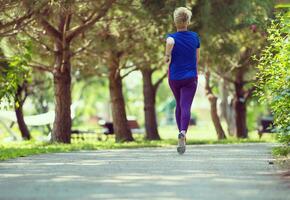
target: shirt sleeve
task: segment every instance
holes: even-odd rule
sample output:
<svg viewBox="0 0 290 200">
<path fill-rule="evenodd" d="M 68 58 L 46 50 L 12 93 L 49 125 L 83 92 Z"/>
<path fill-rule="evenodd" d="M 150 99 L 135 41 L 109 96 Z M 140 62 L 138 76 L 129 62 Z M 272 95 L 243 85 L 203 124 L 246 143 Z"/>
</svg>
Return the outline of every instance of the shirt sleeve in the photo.
<svg viewBox="0 0 290 200">
<path fill-rule="evenodd" d="M 198 34 L 196 35 L 197 39 L 197 48 L 200 48 L 200 38 Z"/>
<path fill-rule="evenodd" d="M 173 37 L 169 36 L 168 38 L 167 36 L 166 43 L 170 44 L 174 44 L 175 42 Z"/>
</svg>

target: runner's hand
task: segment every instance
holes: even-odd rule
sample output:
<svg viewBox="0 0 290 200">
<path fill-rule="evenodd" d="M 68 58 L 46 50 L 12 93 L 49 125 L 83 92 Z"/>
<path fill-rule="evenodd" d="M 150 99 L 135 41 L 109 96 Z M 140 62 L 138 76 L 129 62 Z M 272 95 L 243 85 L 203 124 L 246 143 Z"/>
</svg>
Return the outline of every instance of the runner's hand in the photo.
<svg viewBox="0 0 290 200">
<path fill-rule="evenodd" d="M 165 55 L 165 63 L 168 64 L 170 63 L 171 57 L 169 55 Z"/>
</svg>

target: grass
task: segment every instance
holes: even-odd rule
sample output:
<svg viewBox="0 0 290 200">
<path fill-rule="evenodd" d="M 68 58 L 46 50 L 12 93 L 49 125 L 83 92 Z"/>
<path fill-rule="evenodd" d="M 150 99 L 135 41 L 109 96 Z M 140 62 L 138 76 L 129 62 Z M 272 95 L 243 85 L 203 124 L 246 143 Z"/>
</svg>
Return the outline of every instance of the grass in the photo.
<svg viewBox="0 0 290 200">
<path fill-rule="evenodd" d="M 148 142 L 141 145 L 137 142 L 127 143 L 92 142 L 82 142 L 69 144 L 65 144 L 38 142 L 28 142 L 13 142 L 5 144 L 0 144 L 0 160 L 5 160 L 13 158 L 22 157 L 39 154 L 47 153 L 66 152 L 84 150 L 94 150 L 105 149 L 126 148 L 149 147 L 156 146 L 162 146 L 157 144 L 152 144 Z"/>
<path fill-rule="evenodd" d="M 144 140 L 141 136 L 135 136 L 136 140 L 135 142 L 115 143 L 112 137 L 106 141 L 96 141 L 86 140 L 82 141 L 78 140 L 73 140 L 72 144 L 67 144 L 49 143 L 32 141 L 14 142 L 4 143 L 0 144 L 0 160 L 5 160 L 13 158 L 22 157 L 33 155 L 46 153 L 67 152 L 85 150 L 115 149 L 128 148 L 133 148 L 156 147 L 164 147 L 174 145 L 176 145 L 177 141 L 176 139 L 166 139 L 159 141 L 148 141 Z M 222 144 L 245 143 L 249 143 L 266 142 L 265 140 L 245 139 L 234 139 L 220 140 L 220 141 L 212 139 L 206 140 L 196 140 L 190 139 L 186 142 L 190 145 L 207 144 Z"/>
<path fill-rule="evenodd" d="M 163 147 L 167 146 L 176 145 L 177 141 L 176 137 L 177 133 L 177 130 L 175 126 L 162 126 L 158 129 L 163 140 L 159 141 L 147 141 L 143 139 L 143 135 L 138 134 L 134 134 L 135 141 L 128 143 L 115 143 L 114 137 L 110 137 L 107 141 L 97 141 L 97 135 L 88 134 L 84 134 L 82 138 L 79 138 L 76 134 L 72 138 L 72 144 L 62 144 L 42 142 L 38 142 L 34 140 L 30 141 L 14 142 L 0 142 L 0 160 L 5 160 L 14 158 L 46 153 L 67 152 L 85 150 L 115 149 L 126 148 L 133 148 L 156 147 Z M 225 140 L 217 140 L 215 135 L 214 128 L 209 124 L 202 124 L 201 122 L 199 126 L 194 126 L 190 127 L 188 133 L 187 142 L 189 145 L 212 144 L 225 144 L 248 143 L 275 142 L 273 135 L 269 134 L 265 134 L 261 140 L 259 139 L 257 134 L 255 131 L 249 133 L 249 139 L 238 139 L 230 137 Z M 33 138 L 36 138 L 42 134 L 38 132 L 33 134 Z"/>
<path fill-rule="evenodd" d="M 276 147 L 275 146 L 272 150 L 272 154 L 277 157 L 282 156 L 284 156 L 285 157 L 290 155 L 290 146 L 284 145 Z"/>
</svg>

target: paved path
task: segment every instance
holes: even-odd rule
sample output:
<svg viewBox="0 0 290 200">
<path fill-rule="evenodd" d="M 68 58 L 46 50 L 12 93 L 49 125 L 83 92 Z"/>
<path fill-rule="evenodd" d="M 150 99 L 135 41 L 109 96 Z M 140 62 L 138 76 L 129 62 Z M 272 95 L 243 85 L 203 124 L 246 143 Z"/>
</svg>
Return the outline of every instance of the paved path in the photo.
<svg viewBox="0 0 290 200">
<path fill-rule="evenodd" d="M 271 157 L 270 152 L 271 144 L 240 144 L 238 145 L 213 145 L 189 146 L 185 155 L 181 156 L 177 155 L 174 148 L 156 148 L 89 151 L 40 155 L 0 162 L 0 200 L 57 200 L 61 199 L 74 200 L 101 199 L 134 199 L 139 200 L 146 199 L 155 200 L 159 199 L 170 200 L 174 199 L 197 200 L 290 200 L 290 188 L 277 174 L 277 166 L 267 164 Z"/>
</svg>

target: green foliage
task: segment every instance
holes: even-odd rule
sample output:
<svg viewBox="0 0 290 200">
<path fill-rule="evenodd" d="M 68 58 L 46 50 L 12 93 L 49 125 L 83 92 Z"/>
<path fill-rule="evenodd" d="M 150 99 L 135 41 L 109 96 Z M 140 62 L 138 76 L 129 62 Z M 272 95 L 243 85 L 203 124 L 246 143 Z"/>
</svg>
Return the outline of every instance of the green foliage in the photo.
<svg viewBox="0 0 290 200">
<path fill-rule="evenodd" d="M 280 3 L 282 4 L 278 4 L 274 7 L 279 8 L 290 8 L 290 3 Z"/>
<path fill-rule="evenodd" d="M 243 1 L 235 0 L 231 1 L 223 0 L 198 0 L 194 8 L 193 17 L 195 21 L 196 25 L 199 29 L 197 30 L 201 36 L 201 42 L 203 47 L 201 62 L 206 65 L 214 71 L 218 71 L 222 74 L 232 76 L 231 72 L 234 72 L 235 67 L 238 63 L 242 53 L 248 48 L 253 52 L 258 50 L 264 41 L 263 34 L 264 28 L 263 26 L 270 15 L 273 8 L 273 0 L 259 0 Z M 249 72 L 256 70 L 249 64 L 248 69 Z"/>
<path fill-rule="evenodd" d="M 168 27 L 168 29 L 171 25 L 171 24 L 167 22 L 174 17 L 171 16 L 173 16 L 172 14 L 175 8 L 182 6 L 186 6 L 186 0 L 158 0 L 160 1 L 152 0 L 142 0 L 142 5 L 143 7 L 149 15 L 147 15 L 159 24 L 159 25 Z"/>
<path fill-rule="evenodd" d="M 282 146 L 274 147 L 272 150 L 273 155 L 278 156 L 286 156 L 290 154 L 290 147 L 288 146 L 284 146 L 286 145 Z"/>
<path fill-rule="evenodd" d="M 257 76 L 258 77 L 258 81 L 257 85 L 258 89 L 257 94 L 260 98 L 260 102 L 266 102 L 270 107 L 274 115 L 275 124 L 281 133 L 279 136 L 280 141 L 287 144 L 290 143 L 290 20 L 289 13 L 286 13 L 284 16 L 278 15 L 276 19 L 272 21 L 271 27 L 268 30 L 268 39 L 269 45 L 265 48 L 261 57 L 259 60 L 259 67 L 258 65 L 259 72 Z"/>
<path fill-rule="evenodd" d="M 0 103 L 3 101 L 8 101 L 10 104 L 13 98 L 14 100 L 14 96 L 18 87 L 18 85 L 21 85 L 24 81 L 29 79 L 29 74 L 30 70 L 28 66 L 28 64 L 31 59 L 31 49 L 32 45 L 31 42 L 27 41 L 24 46 L 21 54 L 16 54 L 9 58 L 5 58 L 4 54 L 2 52 L 2 59 L 0 62 L 0 74 L 1 72 L 0 81 Z"/>
<path fill-rule="evenodd" d="M 211 34 L 217 33 L 218 34 L 222 32 L 226 34 L 244 28 L 248 28 L 249 26 L 254 24 L 260 26 L 264 25 L 265 16 L 268 16 L 272 9 L 274 1 L 272 0 L 256 0 L 246 1 L 234 0 L 230 1 L 226 0 L 198 0 L 195 5 L 193 14 L 194 18 L 198 19 L 197 24 Z"/>
</svg>

